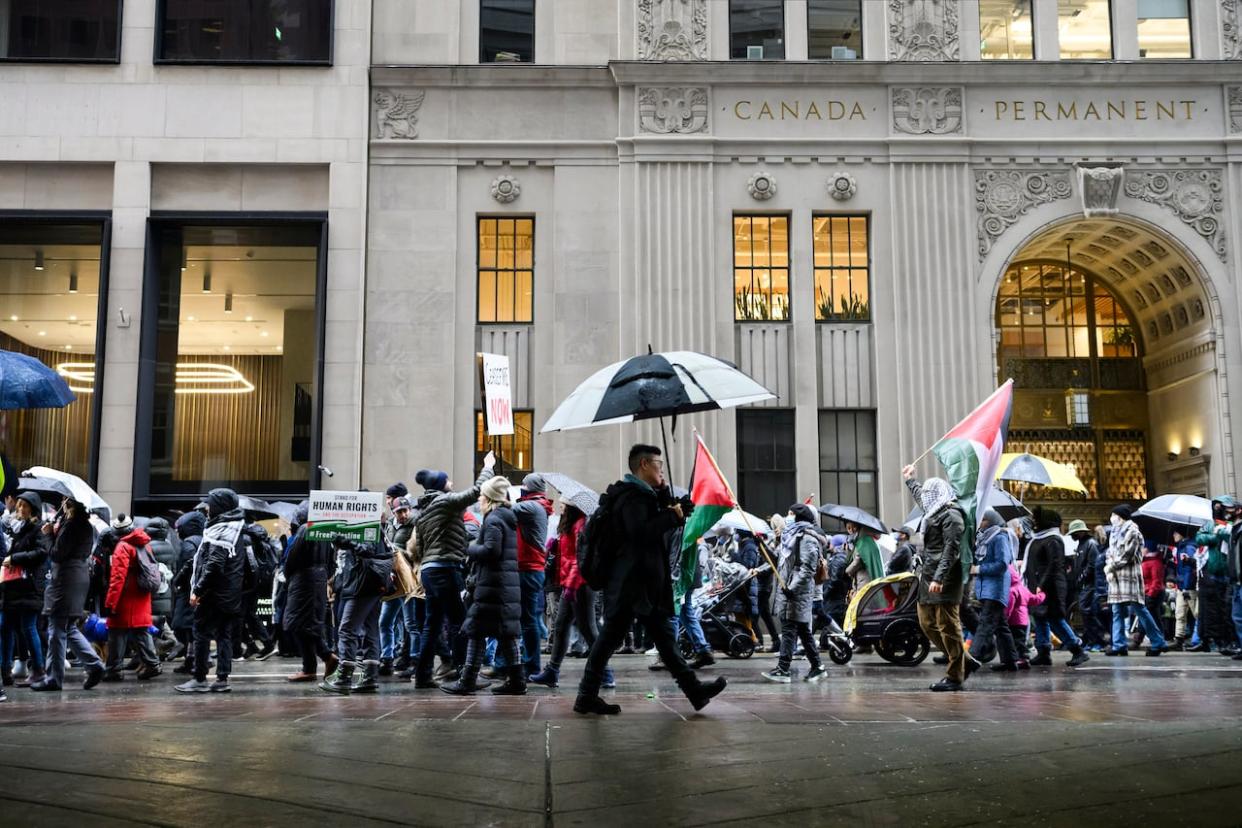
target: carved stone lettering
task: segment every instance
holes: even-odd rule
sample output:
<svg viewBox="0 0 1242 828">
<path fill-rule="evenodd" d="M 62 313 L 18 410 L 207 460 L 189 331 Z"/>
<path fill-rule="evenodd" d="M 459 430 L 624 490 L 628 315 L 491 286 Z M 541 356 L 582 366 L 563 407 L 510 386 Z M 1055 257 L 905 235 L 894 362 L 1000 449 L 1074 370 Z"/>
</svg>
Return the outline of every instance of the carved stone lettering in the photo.
<svg viewBox="0 0 1242 828">
<path fill-rule="evenodd" d="M 687 61 L 706 60 L 708 56 L 707 25 L 707 0 L 637 0 L 637 21 L 638 59 L 653 61 Z"/>
<path fill-rule="evenodd" d="M 1196 169 L 1132 171 L 1126 173 L 1125 192 L 1127 196 L 1164 207 L 1197 232 L 1209 243 L 1222 261 L 1227 261 L 1227 246 L 1223 218 L 1224 203 L 1223 194 L 1223 174 L 1219 168 Z"/>
<path fill-rule="evenodd" d="M 958 24 L 959 0 L 889 0 L 888 5 L 890 58 L 895 61 L 959 61 L 959 28 Z"/>
<path fill-rule="evenodd" d="M 639 131 L 660 134 L 688 134 L 706 131 L 708 119 L 708 91 L 702 87 L 640 87 L 638 93 Z"/>
<path fill-rule="evenodd" d="M 978 256 L 981 262 L 1001 234 L 1035 206 L 1070 197 L 1073 190 L 1069 171 L 1024 170 L 1020 169 L 980 169 L 975 171 L 975 193 L 977 214 Z"/>
<path fill-rule="evenodd" d="M 414 139 L 418 137 L 418 114 L 425 97 L 425 91 L 421 90 L 408 95 L 390 90 L 379 89 L 375 92 L 373 100 L 376 108 L 376 138 Z"/>
<path fill-rule="evenodd" d="M 962 113 L 963 91 L 961 87 L 895 87 L 891 89 L 893 125 L 895 131 L 910 134 L 960 134 L 962 130 Z"/>
</svg>

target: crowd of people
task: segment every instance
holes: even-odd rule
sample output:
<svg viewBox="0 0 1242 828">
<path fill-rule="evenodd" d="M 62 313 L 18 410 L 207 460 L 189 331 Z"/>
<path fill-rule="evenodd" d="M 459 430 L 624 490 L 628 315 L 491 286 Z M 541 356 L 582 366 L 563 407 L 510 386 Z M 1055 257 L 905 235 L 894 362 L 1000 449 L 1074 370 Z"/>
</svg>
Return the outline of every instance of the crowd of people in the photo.
<svg viewBox="0 0 1242 828">
<path fill-rule="evenodd" d="M 458 491 L 443 471 L 421 470 L 415 476 L 416 495 L 402 482 L 388 487 L 381 540 L 312 536 L 305 502 L 277 538 L 247 516 L 235 491 L 219 488 L 173 522 L 119 515 L 107 525 L 70 497 L 53 510 L 31 491 L 9 495 L 0 522 L 0 680 L 37 692 L 63 690 L 69 663 L 81 670 L 84 690 L 106 682 L 155 680 L 172 661 L 184 694 L 228 692 L 235 658 L 263 660 L 278 654 L 302 659 L 288 680 L 340 695 L 377 693 L 382 678 L 455 695 L 519 695 L 560 685 L 568 656 L 583 657 L 574 709 L 583 714 L 615 714 L 621 709 L 600 695 L 616 684 L 609 662 L 615 653 L 651 652 L 697 710 L 725 689 L 724 677 L 704 683 L 696 672 L 716 664 L 713 649 L 729 651 L 705 620 L 725 616 L 755 650 L 777 656 L 763 679 L 791 683 L 799 656 L 809 662 L 800 679 L 813 683 L 827 675 L 817 634 L 841 630 L 851 598 L 873 581 L 904 573 L 917 580 L 919 625 L 947 673 L 931 690 L 956 692 L 984 664 L 1011 673 L 1053 665 L 1053 651 L 1064 649 L 1070 669 L 1086 663 L 1093 652 L 1121 658 L 1145 642 L 1148 657 L 1172 650 L 1214 651 L 1242 660 L 1242 505 L 1224 496 L 1213 501 L 1214 521 L 1200 529 L 1174 527 L 1166 537 L 1145 538 L 1126 504 L 1113 508 L 1109 526 L 1068 525 L 1049 507 L 1009 522 L 989 509 L 972 522 L 944 479 L 916 480 L 911 466 L 903 472 L 922 517 L 887 538 L 854 522 L 829 535 L 813 505 L 798 503 L 759 526 L 718 527 L 693 543 L 682 543 L 694 503 L 669 489 L 659 448 L 637 444 L 629 453 L 627 474 L 607 489 L 590 515 L 573 503 L 554 500 L 542 475 L 528 474 L 517 484 L 497 474 L 490 454 L 473 486 Z M 271 621 L 259 610 L 271 597 Z"/>
</svg>

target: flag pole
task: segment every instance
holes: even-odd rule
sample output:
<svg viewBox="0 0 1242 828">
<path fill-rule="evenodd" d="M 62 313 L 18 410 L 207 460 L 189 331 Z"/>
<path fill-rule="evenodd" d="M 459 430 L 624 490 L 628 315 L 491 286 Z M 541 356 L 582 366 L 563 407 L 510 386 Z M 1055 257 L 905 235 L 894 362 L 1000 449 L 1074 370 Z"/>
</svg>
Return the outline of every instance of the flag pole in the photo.
<svg viewBox="0 0 1242 828">
<path fill-rule="evenodd" d="M 779 570 L 768 551 L 762 537 L 761 533 L 755 531 L 750 521 L 750 515 L 741 507 L 735 494 L 727 479 L 723 474 L 711 452 L 707 451 L 706 453 L 717 475 L 724 484 L 733 507 L 740 512 L 749 532 L 755 537 L 758 545 L 765 559 L 772 569 L 783 590 L 787 589 L 787 585 Z M 695 427 L 692 431 L 698 443 L 702 444 L 701 437 Z"/>
</svg>

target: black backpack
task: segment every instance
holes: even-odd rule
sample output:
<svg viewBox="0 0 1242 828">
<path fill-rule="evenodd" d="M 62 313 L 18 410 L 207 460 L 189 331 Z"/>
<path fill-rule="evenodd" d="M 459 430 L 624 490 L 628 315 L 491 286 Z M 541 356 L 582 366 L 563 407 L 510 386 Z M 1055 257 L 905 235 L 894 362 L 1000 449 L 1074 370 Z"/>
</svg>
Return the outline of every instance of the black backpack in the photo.
<svg viewBox="0 0 1242 828">
<path fill-rule="evenodd" d="M 589 518 L 578 539 L 576 552 L 579 572 L 583 578 L 592 589 L 597 591 L 605 587 L 612 564 L 616 558 L 619 546 L 613 510 L 615 494 L 609 491 L 602 496 L 597 509 Z"/>
</svg>

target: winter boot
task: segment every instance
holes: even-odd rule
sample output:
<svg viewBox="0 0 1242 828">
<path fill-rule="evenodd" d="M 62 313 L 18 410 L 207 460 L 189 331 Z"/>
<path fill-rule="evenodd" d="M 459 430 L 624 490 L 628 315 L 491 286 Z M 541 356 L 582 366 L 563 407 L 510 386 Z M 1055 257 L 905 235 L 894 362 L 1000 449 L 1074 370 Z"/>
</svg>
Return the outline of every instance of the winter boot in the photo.
<svg viewBox="0 0 1242 828">
<path fill-rule="evenodd" d="M 350 688 L 351 694 L 373 694 L 378 692 L 377 676 L 381 666 L 373 661 L 368 661 L 363 664 L 362 670 L 355 678 Z"/>
<path fill-rule="evenodd" d="M 385 677 L 394 675 L 394 661 L 390 658 L 386 658 L 381 660 L 379 667 L 379 675 Z"/>
<path fill-rule="evenodd" d="M 606 702 L 597 695 L 586 695 L 578 694 L 573 707 L 574 712 L 581 714 L 616 715 L 621 712 L 621 706 Z"/>
<path fill-rule="evenodd" d="M 326 677 L 319 685 L 320 689 L 326 692 L 339 695 L 349 695 L 351 688 L 351 681 L 354 671 L 354 664 L 342 662 L 335 671 Z"/>
<path fill-rule="evenodd" d="M 478 679 L 478 666 L 468 666 L 462 669 L 460 676 L 456 681 L 441 684 L 439 689 L 446 693 L 453 695 L 471 695 L 481 688 Z"/>
<path fill-rule="evenodd" d="M 1051 666 L 1052 664 L 1050 647 L 1038 647 L 1036 657 L 1029 662 L 1031 666 Z"/>
<path fill-rule="evenodd" d="M 1066 665 L 1072 668 L 1081 666 L 1089 661 L 1089 657 L 1080 644 L 1070 647 L 1072 657 Z"/>
<path fill-rule="evenodd" d="M 525 695 L 527 691 L 527 683 L 525 667 L 521 664 L 506 667 L 506 681 L 500 685 L 490 689 L 494 695 Z"/>
<path fill-rule="evenodd" d="M 549 664 L 539 672 L 529 677 L 528 681 L 529 683 L 552 688 L 558 687 L 559 675 L 559 668 Z"/>
<path fill-rule="evenodd" d="M 709 683 L 704 684 L 694 677 L 690 680 L 677 682 L 696 711 L 700 711 L 717 695 L 724 690 L 727 685 L 727 680 L 721 676 Z"/>
<path fill-rule="evenodd" d="M 392 666 L 393 673 L 399 674 L 408 669 L 411 665 L 411 661 L 408 653 L 403 653 L 393 661 Z"/>
</svg>

